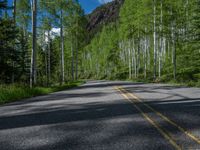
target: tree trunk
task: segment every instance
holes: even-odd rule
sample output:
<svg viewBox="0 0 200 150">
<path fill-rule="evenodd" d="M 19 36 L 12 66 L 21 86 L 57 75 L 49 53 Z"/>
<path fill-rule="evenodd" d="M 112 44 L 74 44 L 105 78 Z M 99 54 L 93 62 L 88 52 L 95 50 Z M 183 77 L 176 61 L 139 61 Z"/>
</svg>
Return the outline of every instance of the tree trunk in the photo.
<svg viewBox="0 0 200 150">
<path fill-rule="evenodd" d="M 154 81 L 156 78 L 156 71 L 157 57 L 156 43 L 156 0 L 154 0 L 154 7 L 153 5 L 154 9 L 154 29 L 153 33 L 154 43 L 154 72 L 153 70 L 154 76 Z"/>
<path fill-rule="evenodd" d="M 50 35 L 50 31 L 48 31 L 48 74 L 47 78 L 48 86 L 49 86 L 51 78 L 51 46 Z"/>
<path fill-rule="evenodd" d="M 37 54 L 36 47 L 36 42 L 37 34 L 36 36 L 37 30 L 36 26 L 37 24 L 37 0 L 32 0 L 32 50 L 31 65 L 31 69 L 30 76 L 31 74 L 30 81 L 30 86 L 31 88 L 34 84 L 35 86 L 37 81 L 36 78 L 37 75 L 36 64 L 37 66 L 36 61 Z"/>
<path fill-rule="evenodd" d="M 136 79 L 137 75 L 137 63 L 136 54 L 135 43 L 134 36 L 133 38 L 133 55 L 134 69 L 134 76 Z"/>
<path fill-rule="evenodd" d="M 171 31 L 172 45 L 172 56 L 173 70 L 173 74 L 175 80 L 176 78 L 176 38 L 175 31 L 176 21 L 174 20 L 172 20 L 171 27 Z M 173 12 L 171 9 L 171 14 L 173 17 Z"/>
<path fill-rule="evenodd" d="M 72 80 L 74 80 L 74 47 L 73 42 L 73 38 L 72 36 L 71 43 L 71 48 L 72 56 L 72 60 L 71 64 L 72 62 L 71 69 Z"/>
<path fill-rule="evenodd" d="M 79 49 L 78 40 L 78 30 L 76 33 L 76 68 L 75 77 L 77 81 L 78 79 L 78 47 Z M 77 29 L 78 27 L 78 18 L 77 20 Z"/>
<path fill-rule="evenodd" d="M 146 80 L 147 74 L 147 34 L 145 37 L 145 49 L 144 56 L 145 54 L 144 59 L 144 76 Z M 145 35 L 147 32 L 147 28 L 145 28 Z"/>
<path fill-rule="evenodd" d="M 174 79 L 176 79 L 176 44 L 175 29 L 175 24 L 173 21 L 172 26 L 172 57 L 173 67 L 173 71 Z"/>
<path fill-rule="evenodd" d="M 13 0 L 13 19 L 15 25 L 16 23 L 16 0 Z M 14 83 L 15 79 L 15 62 L 13 59 L 12 66 L 13 70 L 12 71 L 12 83 Z M 15 50 L 15 45 L 13 47 Z"/>
<path fill-rule="evenodd" d="M 188 23 L 189 19 L 189 11 L 187 10 L 189 10 L 188 6 L 189 8 L 188 4 L 189 6 L 189 2 L 190 1 L 186 0 L 186 2 L 185 6 L 186 4 L 185 8 L 186 6 L 185 10 L 186 8 L 185 13 L 186 17 L 185 26 L 185 35 L 184 33 L 186 44 L 186 49 L 188 49 L 188 35 L 189 21 Z"/>
<path fill-rule="evenodd" d="M 64 42 L 63 27 L 63 12 L 61 9 L 60 16 L 60 29 L 61 43 L 61 84 L 64 84 L 65 80 L 64 64 Z"/>
<path fill-rule="evenodd" d="M 160 5 L 161 9 L 161 15 L 160 13 L 161 17 L 160 20 L 161 18 L 160 23 L 160 34 L 161 34 L 160 38 L 160 42 L 159 55 L 159 79 L 161 76 L 161 67 L 162 63 L 161 56 L 163 49 L 163 41 L 162 28 L 163 19 L 162 21 L 163 17 L 162 19 L 163 16 L 162 5 L 162 0 L 161 1 L 161 7 Z"/>
<path fill-rule="evenodd" d="M 129 67 L 129 78 L 130 80 L 132 76 L 132 72 L 131 59 L 131 49 L 130 42 L 129 40 L 127 44 L 128 48 L 128 53 Z"/>
<path fill-rule="evenodd" d="M 45 49 L 45 67 L 46 81 L 46 86 L 48 86 L 48 51 L 49 50 Z"/>
<path fill-rule="evenodd" d="M 15 24 L 16 22 L 16 0 L 13 0 L 13 18 Z"/>
<path fill-rule="evenodd" d="M 140 34 L 138 29 L 138 41 L 137 54 L 137 75 L 139 75 L 140 63 Z"/>
</svg>

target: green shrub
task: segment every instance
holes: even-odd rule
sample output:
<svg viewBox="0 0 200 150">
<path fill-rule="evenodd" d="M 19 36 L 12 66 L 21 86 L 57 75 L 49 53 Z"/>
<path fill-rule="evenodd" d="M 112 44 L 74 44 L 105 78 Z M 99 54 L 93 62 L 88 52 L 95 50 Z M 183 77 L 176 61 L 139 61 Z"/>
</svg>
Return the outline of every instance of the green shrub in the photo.
<svg viewBox="0 0 200 150">
<path fill-rule="evenodd" d="M 70 82 L 65 84 L 61 86 L 45 87 L 38 87 L 30 88 L 26 86 L 20 85 L 15 85 L 17 84 L 11 85 L 0 85 L 0 104 L 2 104 L 14 101 L 20 100 L 26 98 L 42 95 L 43 95 L 54 92 L 64 90 L 70 88 L 75 87 L 79 85 L 84 82 L 79 81 L 81 82 Z"/>
</svg>

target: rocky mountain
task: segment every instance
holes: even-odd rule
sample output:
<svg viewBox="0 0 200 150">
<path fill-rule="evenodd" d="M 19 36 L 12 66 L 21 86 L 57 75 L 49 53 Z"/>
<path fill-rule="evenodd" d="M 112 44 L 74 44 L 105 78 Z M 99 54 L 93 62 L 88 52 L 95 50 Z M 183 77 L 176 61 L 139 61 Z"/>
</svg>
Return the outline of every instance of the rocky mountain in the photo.
<svg viewBox="0 0 200 150">
<path fill-rule="evenodd" d="M 124 1 L 125 0 L 115 0 L 111 2 L 110 2 L 99 7 L 95 9 L 92 13 L 87 16 L 88 23 L 87 26 L 87 31 L 88 29 L 89 33 L 93 33 L 93 34 L 101 29 L 104 24 L 108 24 L 108 23 L 117 21 L 119 16 L 120 7 L 121 7 Z"/>
</svg>

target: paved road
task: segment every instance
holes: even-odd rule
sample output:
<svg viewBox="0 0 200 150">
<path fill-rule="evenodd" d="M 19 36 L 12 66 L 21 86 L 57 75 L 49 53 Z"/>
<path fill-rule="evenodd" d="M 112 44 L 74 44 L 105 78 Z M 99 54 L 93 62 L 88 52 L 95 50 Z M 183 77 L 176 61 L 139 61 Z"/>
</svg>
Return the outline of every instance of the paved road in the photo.
<svg viewBox="0 0 200 150">
<path fill-rule="evenodd" d="M 186 149 L 192 149 L 196 150 L 200 149 L 200 88 L 184 88 L 176 87 L 160 84 L 136 84 L 127 82 L 90 81 L 80 87 L 65 91 L 59 92 L 44 96 L 37 97 L 22 101 L 5 105 L 0 107 L 0 150 L 163 150 Z"/>
</svg>

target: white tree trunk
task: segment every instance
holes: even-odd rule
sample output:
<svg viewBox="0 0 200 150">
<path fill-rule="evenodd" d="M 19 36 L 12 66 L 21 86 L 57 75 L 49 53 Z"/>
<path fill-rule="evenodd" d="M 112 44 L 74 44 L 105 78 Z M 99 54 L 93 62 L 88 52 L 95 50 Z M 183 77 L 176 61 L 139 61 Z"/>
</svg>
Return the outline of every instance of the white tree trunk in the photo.
<svg viewBox="0 0 200 150">
<path fill-rule="evenodd" d="M 75 79 L 78 80 L 78 47 L 79 49 L 78 40 L 78 33 L 76 33 L 76 67 L 74 68 L 76 68 L 75 72 L 76 70 L 75 75 Z M 77 22 L 77 27 L 78 25 L 78 20 Z"/>
<path fill-rule="evenodd" d="M 172 25 L 172 57 L 173 67 L 173 71 L 174 79 L 176 79 L 176 44 L 175 37 L 176 39 L 175 34 L 175 22 L 173 22 Z"/>
<path fill-rule="evenodd" d="M 148 45 L 147 40 L 147 34 L 145 37 L 145 41 L 144 54 L 144 76 L 146 80 L 147 74 L 147 47 L 148 49 L 147 43 Z M 147 28 L 145 28 L 145 35 L 147 32 Z"/>
<path fill-rule="evenodd" d="M 13 0 L 13 18 L 15 24 L 16 22 L 16 0 Z"/>
<path fill-rule="evenodd" d="M 30 87 L 32 87 L 34 83 L 34 85 L 35 85 L 37 81 L 36 78 L 37 75 L 36 64 L 37 66 L 36 61 L 37 54 L 36 49 L 36 42 L 37 38 L 36 40 L 37 36 L 36 34 L 37 32 L 37 27 L 36 29 L 37 23 L 37 0 L 32 0 L 32 52 L 31 63 L 30 80 Z"/>
<path fill-rule="evenodd" d="M 186 5 L 185 3 L 186 7 L 185 5 L 186 9 L 185 7 L 186 11 L 185 13 L 186 13 L 185 29 L 185 35 L 184 33 L 186 44 L 186 49 L 188 49 L 188 42 L 189 38 L 188 40 L 188 35 L 189 21 L 189 10 L 188 12 L 189 8 L 189 2 L 190 1 L 186 0 Z"/>
<path fill-rule="evenodd" d="M 13 0 L 13 19 L 15 25 L 16 23 L 16 0 Z M 15 63 L 13 60 L 12 65 L 13 68 L 12 73 L 12 83 L 14 83 L 15 79 L 15 71 L 14 73 L 15 67 Z M 14 44 L 14 48 L 15 50 L 15 46 Z"/>
<path fill-rule="evenodd" d="M 137 56 L 135 46 L 135 41 L 134 36 L 132 40 L 134 41 L 132 41 L 133 45 L 132 47 L 133 51 L 133 56 L 134 70 L 134 77 L 137 78 Z"/>
<path fill-rule="evenodd" d="M 161 68 L 162 62 L 161 57 L 163 49 L 163 38 L 162 29 L 163 17 L 162 4 L 162 0 L 161 1 L 161 7 L 160 5 L 161 9 L 161 13 L 160 16 L 161 16 L 160 20 L 161 18 L 160 23 L 160 34 L 161 34 L 160 38 L 160 42 L 159 55 L 159 79 L 161 76 Z"/>
<path fill-rule="evenodd" d="M 137 54 L 137 77 L 139 75 L 140 63 L 140 34 L 138 29 L 138 41 Z"/>
<path fill-rule="evenodd" d="M 48 86 L 48 51 L 49 50 L 45 49 L 45 68 L 46 82 L 46 86 Z M 44 34 L 45 34 L 45 33 L 44 32 Z"/>
<path fill-rule="evenodd" d="M 154 43 L 154 72 L 153 70 L 154 75 L 154 79 L 156 79 L 156 68 L 157 60 L 157 56 L 156 43 L 157 45 L 156 40 L 156 0 L 154 0 L 154 7 L 153 5 L 154 9 L 154 29 L 153 33 Z"/>
<path fill-rule="evenodd" d="M 175 20 L 172 20 L 171 25 L 171 32 L 172 46 L 172 58 L 173 70 L 173 74 L 175 80 L 176 78 L 176 41 L 175 28 L 176 24 Z M 173 12 L 171 8 L 171 16 L 173 16 Z"/>
<path fill-rule="evenodd" d="M 73 38 L 71 40 L 71 48 L 72 56 L 71 69 L 72 80 L 74 80 L 74 51 Z"/>
<path fill-rule="evenodd" d="M 51 46 L 50 35 L 50 31 L 48 31 L 48 78 L 47 76 L 48 80 L 47 78 L 48 87 L 49 86 L 51 78 Z"/>
<path fill-rule="evenodd" d="M 128 49 L 128 53 L 129 67 L 129 78 L 130 80 L 132 76 L 132 72 L 131 61 L 131 50 L 130 41 L 128 41 L 127 45 Z"/>
<path fill-rule="evenodd" d="M 60 18 L 60 29 L 61 43 L 61 83 L 62 85 L 65 81 L 65 77 L 64 62 L 64 42 L 63 27 L 63 12 L 61 9 Z"/>
<path fill-rule="evenodd" d="M 151 60 L 150 47 L 150 37 L 147 37 L 147 56 L 148 54 L 147 59 L 147 64 L 150 69 L 151 66 Z"/>
</svg>

